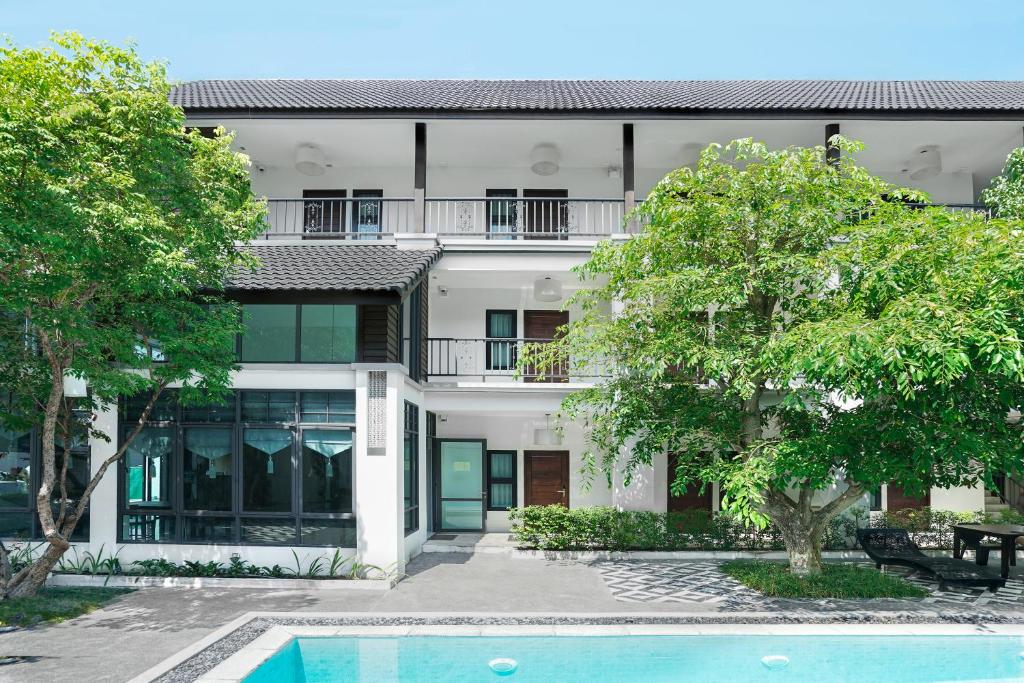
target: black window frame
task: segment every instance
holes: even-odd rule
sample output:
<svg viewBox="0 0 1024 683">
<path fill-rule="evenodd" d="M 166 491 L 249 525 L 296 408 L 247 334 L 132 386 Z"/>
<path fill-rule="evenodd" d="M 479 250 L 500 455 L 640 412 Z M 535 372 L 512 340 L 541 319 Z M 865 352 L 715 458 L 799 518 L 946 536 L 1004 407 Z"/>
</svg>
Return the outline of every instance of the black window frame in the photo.
<svg viewBox="0 0 1024 683">
<path fill-rule="evenodd" d="M 485 189 L 485 195 L 488 200 L 487 205 L 487 215 L 486 232 L 489 239 L 515 239 L 516 234 L 519 230 L 518 223 L 519 205 L 518 201 L 519 196 L 518 189 Z M 504 225 L 498 222 L 501 227 L 508 228 L 504 230 L 495 230 L 495 214 L 503 207 L 507 208 Z"/>
<path fill-rule="evenodd" d="M 499 370 L 503 371 L 514 370 L 517 362 L 517 346 L 516 341 L 518 337 L 518 309 L 485 309 L 485 338 L 489 341 L 485 341 L 485 366 L 487 370 Z M 492 328 L 491 319 L 492 314 L 506 314 L 510 316 L 512 321 L 512 335 L 507 337 L 496 337 Z M 510 345 L 508 356 L 508 365 L 500 364 L 496 365 L 493 358 L 492 347 L 501 345 L 506 344 Z M 510 342 L 496 341 L 505 339 L 514 340 Z"/>
<path fill-rule="evenodd" d="M 505 512 L 518 505 L 518 470 L 519 454 L 517 450 L 511 449 L 488 449 L 486 453 L 486 479 L 487 501 L 487 510 Z M 506 507 L 492 505 L 492 487 L 493 483 L 511 484 L 513 505 Z M 496 478 L 492 476 L 492 458 L 493 454 L 512 455 L 512 476 Z"/>
<path fill-rule="evenodd" d="M 407 400 L 404 402 L 403 463 L 403 519 L 404 535 L 408 536 L 420 530 L 420 468 L 419 461 L 420 457 L 419 440 L 420 426 L 419 407 Z M 411 473 L 410 477 L 411 485 L 411 490 L 405 491 L 404 463 L 405 449 L 411 443 L 410 465 Z M 414 520 L 413 524 L 409 524 L 410 519 Z"/>
<path fill-rule="evenodd" d="M 351 422 L 302 422 L 301 417 L 301 395 L 318 392 L 303 390 L 256 389 L 232 390 L 234 420 L 230 422 L 186 422 L 182 420 L 184 408 L 175 400 L 173 420 L 147 421 L 147 426 L 169 427 L 173 433 L 171 461 L 172 482 L 171 505 L 169 509 L 154 509 L 128 505 L 126 499 L 125 458 L 117 464 L 117 542 L 122 544 L 185 545 L 218 545 L 268 547 L 330 547 L 355 548 L 357 544 L 355 488 L 357 479 L 355 452 L 357 435 L 353 412 Z M 301 469 L 303 465 L 302 435 L 305 428 L 348 430 L 352 440 L 351 474 L 353 494 L 350 511 L 321 513 L 304 511 Z M 184 430 L 192 427 L 228 427 L 232 429 L 232 511 L 184 510 Z M 245 429 L 269 429 L 286 430 L 291 433 L 291 497 L 290 510 L 286 512 L 243 511 L 242 498 L 243 474 L 243 439 Z M 269 407 L 271 394 L 291 394 L 291 419 L 273 421 L 255 421 L 245 421 L 242 411 L 244 394 L 267 394 Z M 245 522 L 258 520 L 291 521 L 294 531 L 291 541 L 256 543 L 242 538 Z M 303 525 L 335 520 L 351 521 L 351 532 L 345 536 L 352 541 L 343 545 L 336 543 L 313 544 L 304 542 Z M 192 519 L 212 519 L 231 520 L 231 540 L 217 541 L 184 539 L 185 525 Z M 170 537 L 159 540 L 126 538 L 125 527 L 130 517 L 151 517 L 171 521 Z M 119 444 L 123 443 L 124 434 L 135 426 L 124 419 L 126 400 L 121 398 L 119 414 Z M 336 390 L 329 394 L 355 390 Z"/>
</svg>

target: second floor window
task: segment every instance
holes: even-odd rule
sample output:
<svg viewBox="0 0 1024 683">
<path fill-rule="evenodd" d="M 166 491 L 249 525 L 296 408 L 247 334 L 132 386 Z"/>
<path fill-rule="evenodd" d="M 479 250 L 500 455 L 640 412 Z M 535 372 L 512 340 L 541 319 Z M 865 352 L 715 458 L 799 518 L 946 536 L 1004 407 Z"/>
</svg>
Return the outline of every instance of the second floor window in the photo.
<svg viewBox="0 0 1024 683">
<path fill-rule="evenodd" d="M 245 362 L 297 362 L 350 363 L 356 360 L 356 307 L 352 305 L 318 304 L 247 304 L 242 306 L 245 331 L 241 338 L 240 361 Z"/>
<path fill-rule="evenodd" d="M 488 310 L 486 314 L 486 335 L 487 339 L 486 358 L 488 370 L 511 370 L 515 367 L 516 336 L 517 338 L 516 321 L 517 315 L 515 310 Z"/>
</svg>

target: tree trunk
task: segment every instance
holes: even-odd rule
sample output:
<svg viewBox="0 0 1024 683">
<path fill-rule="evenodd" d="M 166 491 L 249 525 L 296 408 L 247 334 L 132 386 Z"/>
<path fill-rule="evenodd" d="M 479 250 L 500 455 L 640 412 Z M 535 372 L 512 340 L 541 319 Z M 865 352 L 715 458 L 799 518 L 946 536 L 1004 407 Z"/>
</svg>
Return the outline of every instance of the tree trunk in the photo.
<svg viewBox="0 0 1024 683">
<path fill-rule="evenodd" d="M 790 572 L 798 576 L 807 576 L 822 574 L 821 541 L 823 527 L 815 521 L 810 524 L 804 524 L 798 517 L 794 517 L 786 523 L 781 521 L 777 522 L 782 534 L 789 560 Z"/>
<path fill-rule="evenodd" d="M 35 595 L 44 585 L 49 574 L 59 561 L 66 549 L 52 544 L 47 546 L 43 554 L 28 567 L 17 574 L 6 588 L 5 598 L 25 597 Z"/>
</svg>

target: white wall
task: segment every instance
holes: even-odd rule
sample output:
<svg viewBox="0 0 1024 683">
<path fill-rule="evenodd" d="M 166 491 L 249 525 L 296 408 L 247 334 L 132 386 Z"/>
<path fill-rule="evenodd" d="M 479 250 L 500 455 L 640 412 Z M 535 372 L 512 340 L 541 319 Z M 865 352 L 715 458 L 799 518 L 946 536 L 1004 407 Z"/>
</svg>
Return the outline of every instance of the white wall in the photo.
<svg viewBox="0 0 1024 683">
<path fill-rule="evenodd" d="M 514 450 L 517 454 L 517 504 L 521 506 L 525 500 L 523 450 L 554 450 L 569 451 L 570 487 L 569 496 L 571 508 L 598 505 L 611 505 L 612 493 L 603 479 L 595 480 L 589 490 L 584 487 L 580 471 L 582 454 L 586 448 L 584 434 L 578 425 L 566 424 L 562 446 L 548 447 L 535 446 L 533 442 L 533 430 L 544 425 L 544 415 L 534 417 L 489 415 L 441 414 L 438 423 L 438 436 L 452 438 L 485 438 L 487 450 Z M 506 531 L 509 527 L 507 512 L 489 511 L 486 518 L 487 531 Z"/>
</svg>

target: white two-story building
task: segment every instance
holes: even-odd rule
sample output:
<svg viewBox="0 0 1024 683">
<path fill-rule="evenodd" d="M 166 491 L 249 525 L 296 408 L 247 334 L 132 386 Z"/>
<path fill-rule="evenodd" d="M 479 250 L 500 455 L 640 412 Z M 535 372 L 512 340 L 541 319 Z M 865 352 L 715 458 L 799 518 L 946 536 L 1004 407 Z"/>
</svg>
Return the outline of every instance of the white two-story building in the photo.
<svg viewBox="0 0 1024 683">
<path fill-rule="evenodd" d="M 554 424 L 561 399 L 597 378 L 576 376 L 569 358 L 563 373 L 541 378 L 515 372 L 517 353 L 525 342 L 547 340 L 578 312 L 562 306 L 581 284 L 572 271 L 601 239 L 630 239 L 629 210 L 669 171 L 693 162 L 706 144 L 751 136 L 773 147 L 820 144 L 837 131 L 867 144 L 858 161 L 886 179 L 926 190 L 934 202 L 971 208 L 1012 149 L 1024 144 L 1024 82 L 675 81 L 534 81 L 212 80 L 186 83 L 172 93 L 194 127 L 235 131 L 234 147 L 251 157 L 253 190 L 268 198 L 268 232 L 249 247 L 264 265 L 233 280 L 229 294 L 243 304 L 248 330 L 240 341 L 235 398 L 226 405 L 194 409 L 163 403 L 124 461 L 96 490 L 82 536 L 94 547 L 122 547 L 121 562 L 152 556 L 225 561 L 233 552 L 261 564 L 290 563 L 292 549 L 307 557 L 340 547 L 370 564 L 401 569 L 433 533 L 507 530 L 507 508 L 529 504 L 608 505 L 659 511 L 718 506 L 717 492 L 671 497 L 665 457 L 631 486 L 581 488 L 579 468 L 587 437 L 578 424 Z M 894 485 L 871 496 L 874 507 L 930 506 L 958 510 L 983 510 L 987 500 L 982 489 L 933 490 L 927 500 L 910 500 Z M 83 473 L 115 448 L 122 422 L 139 408 L 129 400 L 100 418 L 113 439 L 73 451 Z M 5 535 L 34 534 L 34 497 L 0 499 Z M 9 452 L 32 462 L 31 436 L 9 434 Z"/>
</svg>

